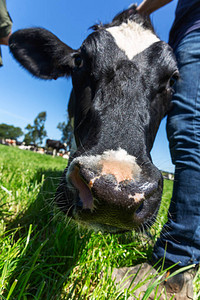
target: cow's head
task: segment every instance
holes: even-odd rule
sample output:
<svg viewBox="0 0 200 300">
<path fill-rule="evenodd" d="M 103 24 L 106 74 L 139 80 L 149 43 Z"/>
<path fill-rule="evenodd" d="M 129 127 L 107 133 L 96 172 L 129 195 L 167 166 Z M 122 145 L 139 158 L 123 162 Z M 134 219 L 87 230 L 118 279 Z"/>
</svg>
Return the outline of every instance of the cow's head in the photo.
<svg viewBox="0 0 200 300">
<path fill-rule="evenodd" d="M 79 222 L 105 231 L 116 232 L 133 229 L 149 223 L 154 218 L 159 206 L 162 190 L 162 177 L 160 172 L 151 161 L 150 152 L 161 120 L 168 110 L 172 90 L 171 83 L 178 72 L 174 56 L 170 47 L 156 36 L 149 21 L 140 16 L 133 7 L 116 16 L 110 24 L 93 27 L 93 31 L 86 39 L 78 50 L 74 50 L 62 42 L 58 38 L 48 31 L 40 28 L 20 30 L 14 33 L 10 39 L 10 49 L 16 59 L 35 76 L 45 79 L 53 79 L 63 76 L 71 76 L 73 84 L 74 118 L 74 132 L 76 149 L 73 147 L 67 169 L 65 170 L 61 184 L 57 192 L 56 200 L 62 210 L 72 216 Z"/>
</svg>

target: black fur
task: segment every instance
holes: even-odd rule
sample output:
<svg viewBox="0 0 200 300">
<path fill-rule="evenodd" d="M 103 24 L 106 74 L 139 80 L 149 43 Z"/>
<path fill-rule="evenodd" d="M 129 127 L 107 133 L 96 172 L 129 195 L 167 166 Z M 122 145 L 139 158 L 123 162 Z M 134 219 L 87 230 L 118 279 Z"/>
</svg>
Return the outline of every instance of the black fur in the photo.
<svg viewBox="0 0 200 300">
<path fill-rule="evenodd" d="M 136 10 L 137 7 L 134 3 L 130 8 L 126 10 L 121 12 L 114 17 L 111 23 L 105 24 L 97 24 L 91 27 L 91 29 L 96 30 L 98 30 L 102 28 L 106 28 L 110 27 L 119 26 L 123 23 L 127 23 L 129 20 L 133 21 L 147 29 L 151 30 L 154 34 L 155 33 L 149 17 L 147 16 L 142 16 L 139 14 L 138 14 Z"/>
<path fill-rule="evenodd" d="M 58 189 L 56 199 L 62 210 L 83 222 L 107 231 L 115 232 L 132 229 L 150 221 L 159 206 L 162 189 L 162 179 L 161 174 L 151 162 L 150 152 L 161 120 L 167 112 L 169 107 L 171 94 L 170 79 L 177 71 L 176 63 L 171 48 L 165 43 L 161 41 L 155 43 L 129 61 L 124 51 L 117 46 L 113 37 L 105 28 L 118 26 L 122 23 L 131 20 L 154 32 L 149 20 L 136 13 L 135 5 L 127 10 L 117 15 L 110 24 L 93 26 L 94 32 L 89 35 L 78 50 L 74 50 L 63 43 L 51 33 L 41 28 L 20 30 L 10 37 L 10 49 L 16 59 L 35 76 L 46 79 L 56 78 L 62 76 L 72 76 L 73 90 L 69 107 L 70 117 L 74 117 L 74 131 L 77 149 L 70 158 L 68 166 L 72 163 L 75 157 L 101 155 L 107 150 L 117 150 L 122 147 L 128 154 L 135 157 L 141 170 L 140 180 L 120 183 L 120 191 L 115 191 L 113 177 L 99 178 L 90 191 L 94 199 L 96 208 L 94 212 L 87 209 L 82 209 L 78 190 L 72 188 L 71 183 L 66 181 L 66 170 L 63 176 L 63 181 Z M 99 176 L 98 170 L 90 169 L 78 164 L 79 175 L 84 182 L 86 191 L 92 176 Z M 145 193 L 145 200 L 137 204 L 128 198 L 129 193 L 142 193 L 142 188 L 146 185 L 152 186 Z"/>
<path fill-rule="evenodd" d="M 35 76 L 44 79 L 55 79 L 59 77 L 71 74 L 71 68 L 73 67 L 72 56 L 75 51 L 65 44 L 60 41 L 55 35 L 48 31 L 42 28 L 33 28 L 31 29 L 26 29 L 20 30 L 12 34 L 9 40 L 9 44 L 10 50 L 15 58 L 25 68 Z"/>
</svg>

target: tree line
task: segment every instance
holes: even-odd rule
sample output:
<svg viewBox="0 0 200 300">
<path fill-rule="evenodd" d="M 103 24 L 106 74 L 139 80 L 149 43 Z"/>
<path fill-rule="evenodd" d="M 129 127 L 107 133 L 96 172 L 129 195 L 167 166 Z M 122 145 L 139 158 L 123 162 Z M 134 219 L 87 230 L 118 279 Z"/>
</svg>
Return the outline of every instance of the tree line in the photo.
<svg viewBox="0 0 200 300">
<path fill-rule="evenodd" d="M 25 128 L 25 132 L 23 132 L 21 128 L 10 125 L 3 123 L 0 124 L 0 139 L 13 139 L 17 140 L 19 138 L 24 135 L 24 137 L 23 142 L 27 145 L 33 144 L 38 145 L 42 145 L 44 138 L 47 137 L 47 132 L 45 128 L 45 124 L 47 116 L 47 113 L 44 111 L 38 114 L 34 120 L 32 126 L 29 122 Z M 57 126 L 57 127 L 61 132 L 62 136 L 61 137 L 61 142 L 65 142 L 69 145 L 70 145 L 72 136 L 72 129 L 69 121 L 68 123 L 65 122 L 60 122 Z"/>
</svg>

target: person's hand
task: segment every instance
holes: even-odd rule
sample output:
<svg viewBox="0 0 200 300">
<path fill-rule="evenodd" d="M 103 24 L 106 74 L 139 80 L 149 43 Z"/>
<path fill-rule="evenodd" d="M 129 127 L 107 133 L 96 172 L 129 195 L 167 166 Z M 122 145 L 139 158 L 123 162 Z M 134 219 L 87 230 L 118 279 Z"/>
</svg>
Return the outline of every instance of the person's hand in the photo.
<svg viewBox="0 0 200 300">
<path fill-rule="evenodd" d="M 8 45 L 9 38 L 11 34 L 11 32 L 8 36 L 0 38 L 0 44 L 3 45 Z"/>
<path fill-rule="evenodd" d="M 143 0 L 137 8 L 136 8 L 139 13 L 144 15 L 148 16 L 155 11 L 165 5 L 172 1 L 173 0 Z"/>
</svg>

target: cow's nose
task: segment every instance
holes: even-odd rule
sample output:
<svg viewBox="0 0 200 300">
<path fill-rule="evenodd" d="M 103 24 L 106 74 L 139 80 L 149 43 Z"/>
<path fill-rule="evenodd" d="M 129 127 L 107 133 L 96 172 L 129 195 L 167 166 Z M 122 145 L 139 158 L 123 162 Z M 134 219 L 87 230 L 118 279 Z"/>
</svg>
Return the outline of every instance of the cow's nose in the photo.
<svg viewBox="0 0 200 300">
<path fill-rule="evenodd" d="M 142 204 L 145 198 L 144 192 L 138 190 L 138 184 L 132 176 L 132 172 L 126 169 L 124 165 L 118 164 L 112 164 L 109 162 L 105 162 L 107 163 L 102 164 L 100 169 L 96 172 L 90 170 L 79 164 L 74 165 L 68 174 L 68 179 L 71 183 L 78 193 L 78 197 L 76 200 L 76 207 L 79 209 L 88 209 L 92 211 L 96 205 L 102 204 L 107 205 L 113 205 L 117 208 L 127 208 L 139 214 L 143 207 Z"/>
<path fill-rule="evenodd" d="M 132 167 L 130 172 L 123 168 L 121 162 L 114 165 L 107 161 L 103 164 L 101 159 L 97 165 L 97 163 L 91 164 L 86 164 L 79 160 L 75 160 L 70 166 L 66 175 L 68 186 L 73 194 L 74 203 L 73 217 L 82 222 L 88 224 L 103 224 L 103 231 L 106 230 L 104 226 L 119 228 L 129 230 L 138 226 L 151 218 L 157 209 L 160 199 L 160 195 L 162 182 L 159 178 L 159 176 L 153 179 L 149 178 L 142 171 L 139 173 L 132 170 L 136 171 L 136 167 Z"/>
</svg>

